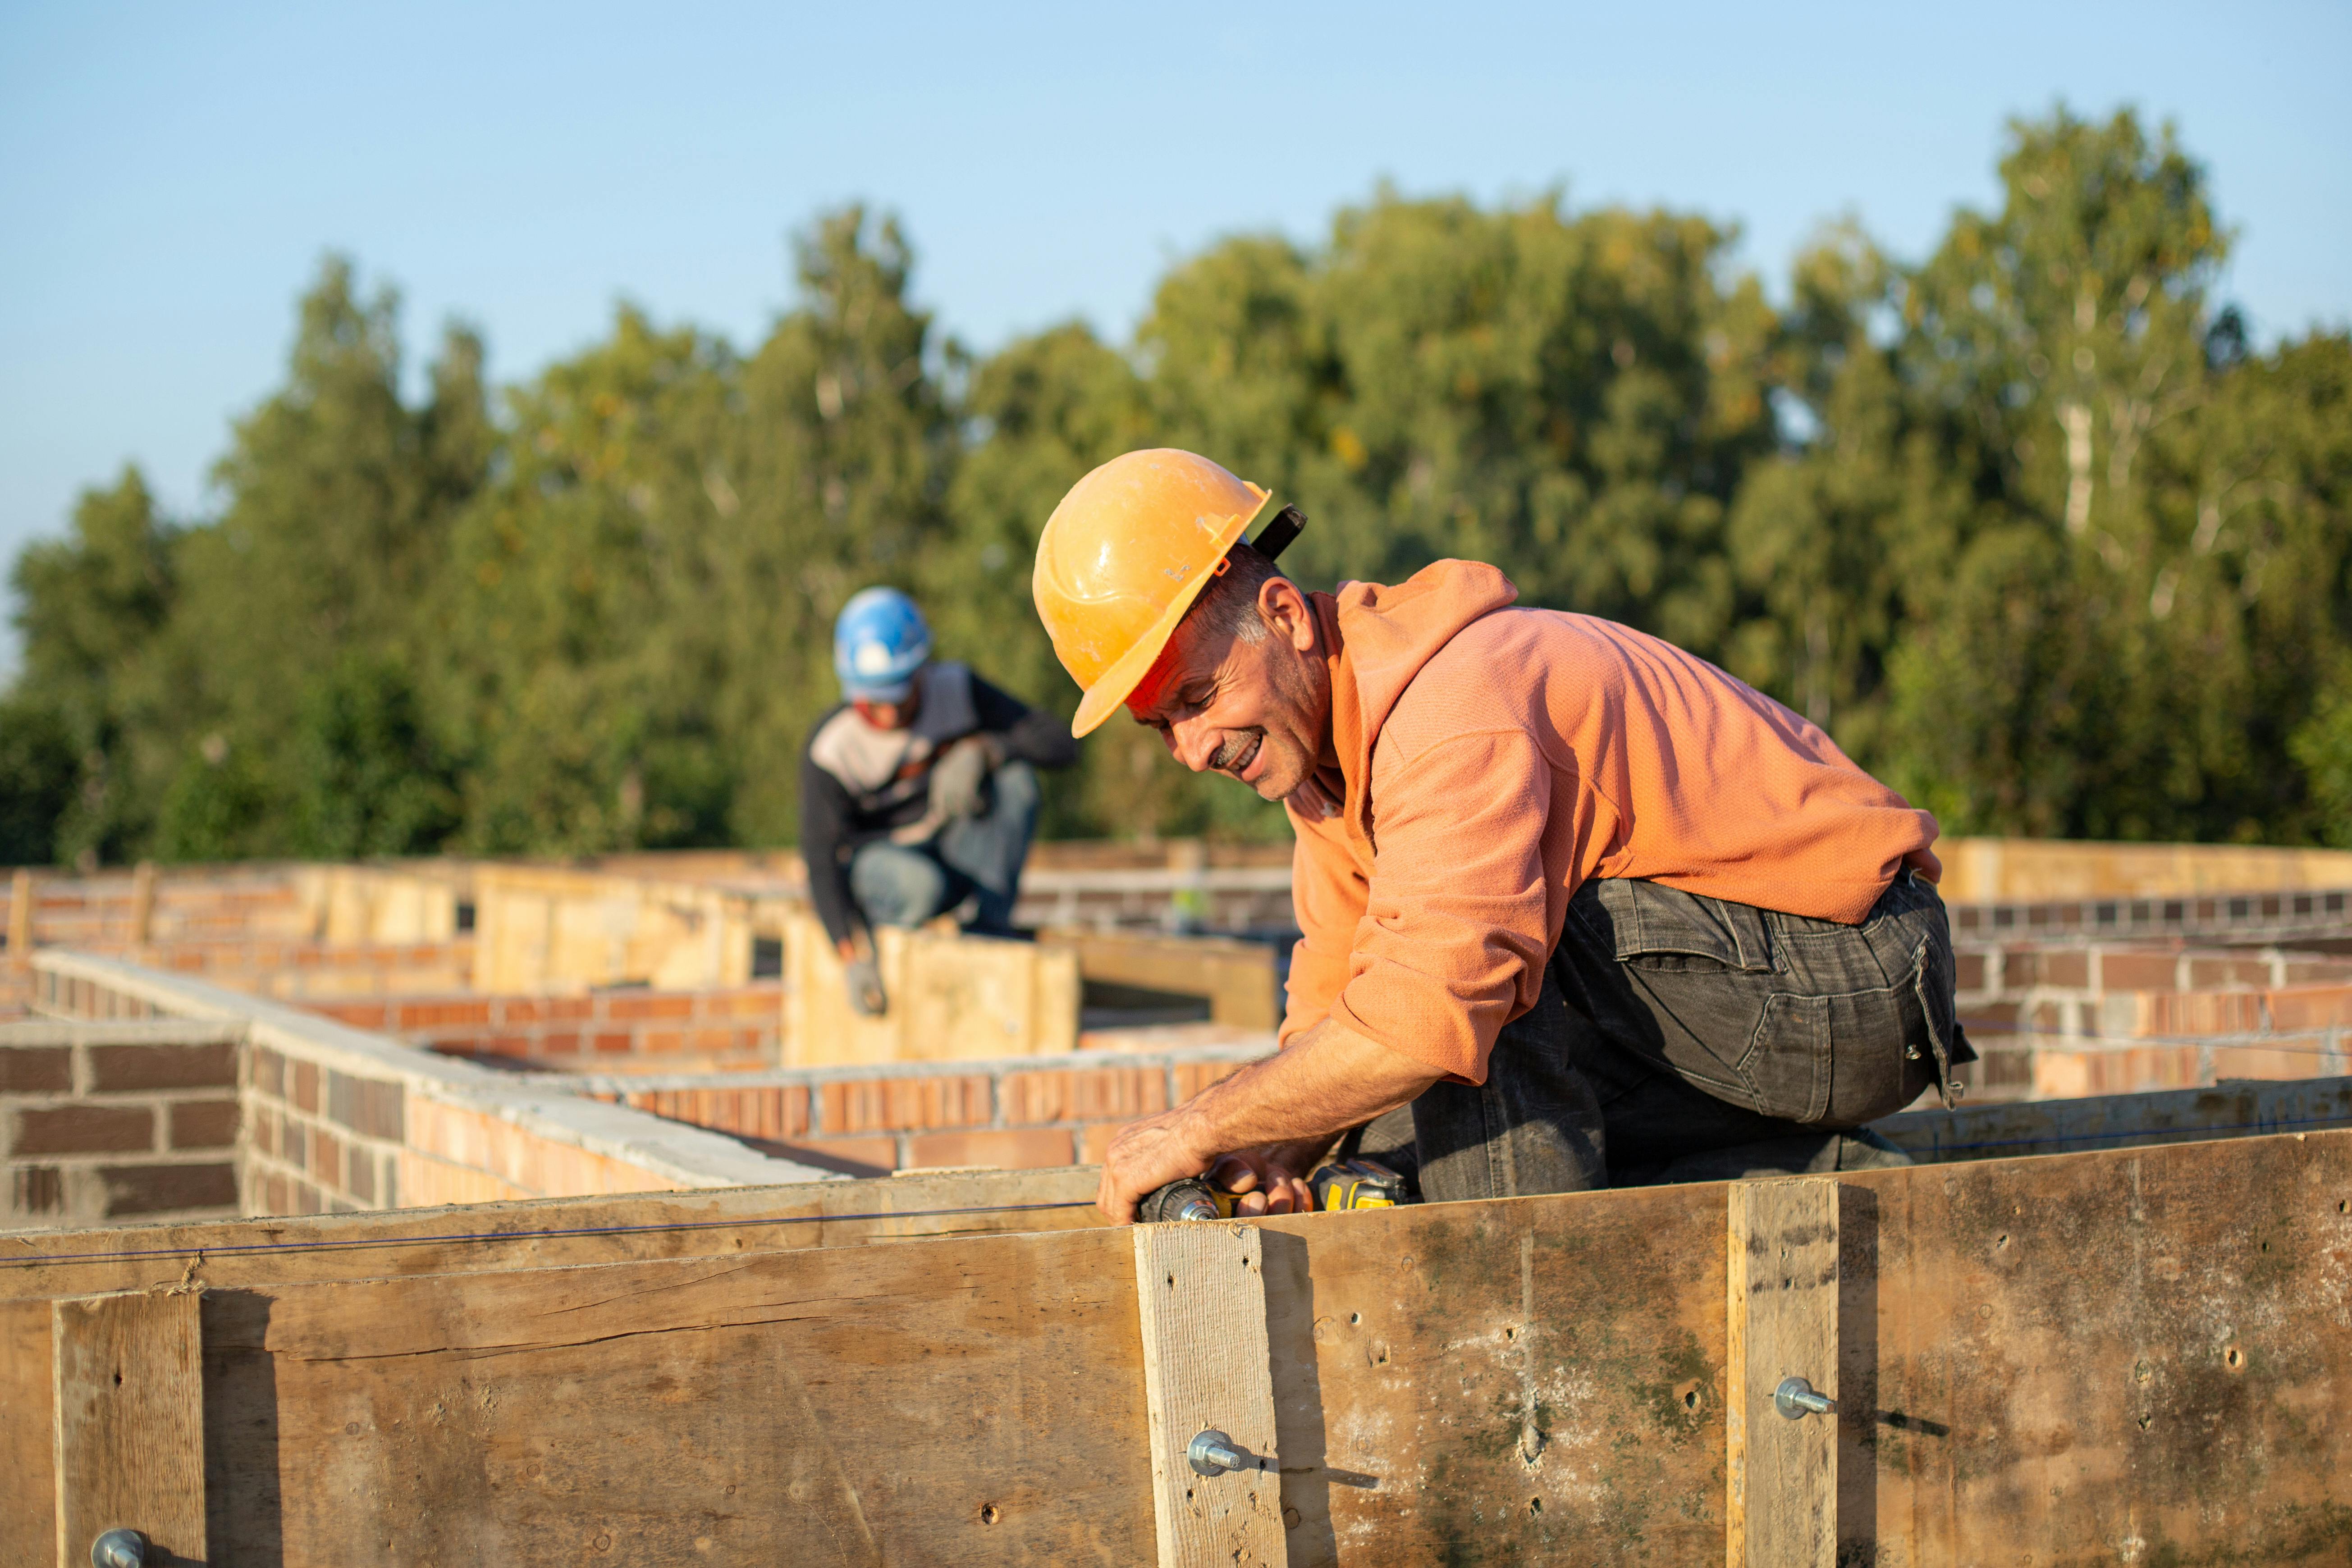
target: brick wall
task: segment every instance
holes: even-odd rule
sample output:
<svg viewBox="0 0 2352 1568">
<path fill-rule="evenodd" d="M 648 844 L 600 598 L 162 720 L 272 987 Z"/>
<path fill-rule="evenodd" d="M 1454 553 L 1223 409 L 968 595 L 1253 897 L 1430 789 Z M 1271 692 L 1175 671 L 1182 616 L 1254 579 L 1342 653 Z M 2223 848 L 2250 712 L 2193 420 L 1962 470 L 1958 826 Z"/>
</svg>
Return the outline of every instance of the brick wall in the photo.
<svg viewBox="0 0 2352 1568">
<path fill-rule="evenodd" d="M 471 938 L 438 942 L 331 945 L 301 941 L 254 940 L 158 942 L 116 952 L 146 967 L 193 977 L 251 994 L 292 999 L 447 992 L 462 989 L 469 983 L 475 955 Z"/>
<path fill-rule="evenodd" d="M 460 993 L 360 1000 L 304 1000 L 305 1008 L 359 1028 L 380 1031 L 445 1055 L 526 1062 L 573 1071 L 656 1072 L 754 1069 L 777 1063 L 783 988 L 775 983 L 698 992 L 600 991 L 574 996 L 503 996 Z"/>
<path fill-rule="evenodd" d="M 1098 1162 L 1112 1135 L 1128 1121 L 1181 1103 L 1270 1049 L 1269 1040 L 1260 1044 L 1210 1046 L 1141 1055 L 1084 1053 L 1051 1060 L 1027 1057 L 950 1064 L 906 1063 L 774 1072 L 719 1081 L 635 1085 L 614 1080 L 593 1086 L 603 1097 L 668 1118 L 733 1134 L 801 1160 L 856 1174 L 885 1173 L 900 1169 L 970 1165 L 1033 1168 Z"/>
<path fill-rule="evenodd" d="M 491 1072 L 283 1005 L 112 961 L 52 952 L 38 958 L 38 1005 L 52 1016 L 92 1021 L 5 1026 L 93 1031 L 190 1030 L 185 1014 L 215 1021 L 193 1026 L 220 1038 L 202 1082 L 151 1082 L 140 1095 L 200 1099 L 227 1107 L 229 1140 L 205 1162 L 217 1166 L 210 1215 L 294 1214 L 810 1180 L 818 1171 L 745 1149 L 740 1142 L 583 1097 L 567 1081 Z M 110 1147 L 86 1150 L 89 1164 L 166 1164 L 173 1158 L 172 1110 L 149 1114 L 150 1146 L 136 1157 Z M 93 1058 L 92 1085 L 124 1084 L 103 1109 L 132 1104 L 126 1071 L 168 1072 L 159 1058 L 143 1068 L 126 1058 Z M 7 1058 L 34 1098 L 60 1096 L 55 1058 Z M 85 1139 L 130 1140 L 131 1120 L 119 1117 L 72 1123 Z M 61 1139 L 70 1125 L 61 1121 L 11 1153 L 12 1181 L 44 1138 Z M 186 1136 L 215 1135 L 217 1124 L 185 1121 Z"/>
<path fill-rule="evenodd" d="M 1969 1070 L 1972 1100 L 2053 1099 L 2205 1086 L 2224 1079 L 2292 1079 L 2325 1076 L 2352 1070 L 2352 959 L 2277 951 L 2196 950 L 2151 944 L 1963 946 L 1956 952 L 1960 1014 L 1982 1061 Z"/>
<path fill-rule="evenodd" d="M 8 1172 L 0 1226 L 223 1217 L 238 1213 L 236 1158 L 239 1130 L 237 1032 L 234 1027 L 166 1020 L 79 1024 L 43 1020 L 0 1025 L 0 1153 Z"/>
</svg>

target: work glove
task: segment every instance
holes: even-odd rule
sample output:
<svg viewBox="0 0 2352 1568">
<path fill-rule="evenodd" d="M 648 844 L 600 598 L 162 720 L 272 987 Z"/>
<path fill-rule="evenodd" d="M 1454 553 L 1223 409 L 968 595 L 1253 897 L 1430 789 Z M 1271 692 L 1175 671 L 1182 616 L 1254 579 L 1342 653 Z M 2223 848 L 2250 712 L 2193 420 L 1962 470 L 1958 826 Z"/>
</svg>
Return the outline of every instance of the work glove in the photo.
<svg viewBox="0 0 2352 1568">
<path fill-rule="evenodd" d="M 912 846 L 929 842 L 950 822 L 976 816 L 981 809 L 982 790 L 989 776 L 1004 761 L 1001 743 L 993 737 L 981 732 L 954 742 L 940 753 L 930 768 L 926 810 L 919 819 L 890 832 L 892 842 Z"/>
<path fill-rule="evenodd" d="M 952 743 L 933 765 L 929 787 L 931 808 L 946 820 L 968 819 L 981 811 L 982 789 L 990 774 L 1003 762 L 1000 744 L 992 737 L 983 733 L 964 737 Z"/>
<path fill-rule="evenodd" d="M 866 1017 L 880 1017 L 887 1014 L 887 999 L 876 957 L 869 954 L 847 962 L 845 966 L 845 973 L 850 1004 L 855 1011 Z"/>
</svg>

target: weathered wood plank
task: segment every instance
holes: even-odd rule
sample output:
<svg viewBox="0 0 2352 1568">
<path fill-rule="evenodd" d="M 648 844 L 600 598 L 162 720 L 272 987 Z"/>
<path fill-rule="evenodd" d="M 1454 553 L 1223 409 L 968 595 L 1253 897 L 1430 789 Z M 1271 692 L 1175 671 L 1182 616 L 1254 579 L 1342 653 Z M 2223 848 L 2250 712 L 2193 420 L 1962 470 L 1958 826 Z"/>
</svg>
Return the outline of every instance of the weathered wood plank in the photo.
<svg viewBox="0 0 2352 1568">
<path fill-rule="evenodd" d="M 592 1196 L 335 1215 L 16 1233 L 0 1239 L 0 1300 L 59 1297 L 184 1283 L 222 1286 L 552 1267 L 861 1244 L 915 1237 L 1091 1228 L 1106 1223 L 1092 1205 L 1099 1173 L 1092 1167 L 972 1173 L 620 1196 Z"/>
<path fill-rule="evenodd" d="M 0 1568 L 55 1568 L 56 1553 L 53 1413 L 53 1308 L 47 1300 L 0 1302 Z"/>
<path fill-rule="evenodd" d="M 1159 1568 L 1227 1568 L 1236 1563 L 1287 1568 L 1273 1393 L 1269 1366 L 1262 1237 L 1251 1225 L 1194 1222 L 1138 1226 L 1132 1231 L 1148 1418 Z M 1189 1462 L 1188 1448 L 1197 1433 L 1222 1431 L 1255 1466 L 1213 1476 L 1199 1475 Z"/>
<path fill-rule="evenodd" d="M 1291 1568 L 1339 1564 L 1693 1563 L 1717 1561 L 1723 1550 L 1721 1384 L 1725 1186 L 1714 1184 L 1264 1220 L 1271 1344 Z"/>
<path fill-rule="evenodd" d="M 2352 1132 L 2336 1131 L 1842 1176 L 1842 1556 L 1877 1563 L 2140 1562 L 2341 1564 L 2352 1559 L 2352 1466 L 2346 1462 L 2346 1411 L 2352 1411 Z"/>
<path fill-rule="evenodd" d="M 197 1293 L 121 1294 L 61 1300 L 53 1303 L 55 1562 L 62 1568 L 87 1563 L 98 1535 L 110 1529 L 132 1528 L 171 1556 L 200 1563 L 207 1559 L 204 1393 Z"/>
<path fill-rule="evenodd" d="M 1838 1191 L 1833 1178 L 1813 1177 L 1732 1183 L 1727 1205 L 1726 1363 L 1727 1558 L 1728 1568 L 1835 1568 L 1837 1426 L 1829 1415 L 1804 1415 L 1792 1421 L 1776 1408 L 1775 1391 L 1786 1377 L 1802 1377 L 1813 1391 L 1835 1398 L 1838 1337 Z"/>
<path fill-rule="evenodd" d="M 2352 1077 L 2294 1080 L 2233 1080 L 2205 1088 L 2135 1094 L 2000 1103 L 1906 1113 L 1872 1124 L 1875 1131 L 1922 1163 L 1953 1163 L 2126 1148 L 2352 1126 Z"/>
<path fill-rule="evenodd" d="M 211 1427 L 225 1452 L 215 1547 L 224 1562 L 376 1563 L 598 1561 L 837 1564 L 1146 1563 L 1152 1553 L 1144 1401 L 1130 1247 L 1123 1235 L 1097 1231 L 379 1281 L 312 1283 L 207 1294 L 208 1384 L 221 1408 Z"/>
</svg>

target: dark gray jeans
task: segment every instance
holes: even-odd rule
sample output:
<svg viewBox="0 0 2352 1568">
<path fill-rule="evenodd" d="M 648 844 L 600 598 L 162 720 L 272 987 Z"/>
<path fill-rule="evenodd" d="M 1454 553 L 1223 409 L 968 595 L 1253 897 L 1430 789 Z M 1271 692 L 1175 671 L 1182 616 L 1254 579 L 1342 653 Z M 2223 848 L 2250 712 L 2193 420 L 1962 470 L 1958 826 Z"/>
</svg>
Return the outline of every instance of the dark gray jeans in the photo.
<svg viewBox="0 0 2352 1568">
<path fill-rule="evenodd" d="M 1975 1058 L 1956 1025 L 1951 946 L 1944 907 L 1930 883 L 1901 873 L 1859 925 L 1850 926 L 1708 899 L 1643 880 L 1590 881 L 1573 897 L 1536 1007 L 1501 1030 L 1483 1086 L 1441 1083 L 1366 1131 L 1362 1152 L 1417 1168 L 1424 1198 L 1445 1201 L 1908 1163 L 1861 1125 L 1902 1109 L 1932 1085 L 1951 1093 L 1951 1068 Z"/>
</svg>

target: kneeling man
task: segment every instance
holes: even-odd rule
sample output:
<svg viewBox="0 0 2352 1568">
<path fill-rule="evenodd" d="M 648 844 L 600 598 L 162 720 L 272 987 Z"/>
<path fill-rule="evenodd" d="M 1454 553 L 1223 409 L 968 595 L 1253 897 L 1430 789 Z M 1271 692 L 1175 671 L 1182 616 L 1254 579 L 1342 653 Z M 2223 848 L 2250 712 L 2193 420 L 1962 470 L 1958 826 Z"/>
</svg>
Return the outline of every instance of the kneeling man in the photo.
<svg viewBox="0 0 2352 1568">
<path fill-rule="evenodd" d="M 1163 1183 L 1209 1171 L 1255 1214 L 1309 1206 L 1304 1179 L 1342 1134 L 1405 1107 L 1423 1195 L 1433 1201 L 1516 1195 L 1751 1169 L 1827 1170 L 1901 1159 L 1854 1129 L 1903 1107 L 1973 1057 L 1958 1030 L 1933 818 L 1861 771 L 1819 728 L 1700 658 L 1632 628 L 1587 616 L 1513 606 L 1517 590 L 1492 565 L 1443 560 L 1395 587 L 1353 582 L 1335 595 L 1304 594 L 1242 536 L 1268 494 L 1189 452 L 1130 452 L 1087 475 L 1065 497 L 1042 534 L 1032 589 L 1061 661 L 1086 691 L 1072 731 L 1083 735 L 1123 704 L 1193 771 L 1217 770 L 1287 807 L 1297 834 L 1293 891 L 1299 927 L 1279 1052 L 1171 1110 L 1129 1126 L 1108 1149 L 1098 1201 L 1118 1220 Z M 1286 510 L 1258 539 L 1296 531 Z"/>
<path fill-rule="evenodd" d="M 932 660 L 930 630 L 912 599 L 895 589 L 875 586 L 854 595 L 836 620 L 834 660 L 845 700 L 819 720 L 805 743 L 801 783 L 802 847 L 814 906 L 845 965 L 853 1006 L 877 1016 L 888 1005 L 869 942 L 860 949 L 861 927 L 913 927 L 969 904 L 964 930 L 1007 936 L 1040 800 L 1035 767 L 1060 768 L 1076 762 L 1076 741 L 1054 715 L 1024 705 L 959 663 Z"/>
</svg>

